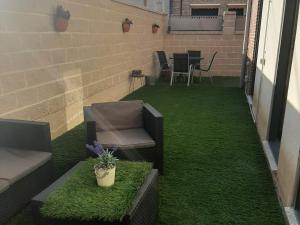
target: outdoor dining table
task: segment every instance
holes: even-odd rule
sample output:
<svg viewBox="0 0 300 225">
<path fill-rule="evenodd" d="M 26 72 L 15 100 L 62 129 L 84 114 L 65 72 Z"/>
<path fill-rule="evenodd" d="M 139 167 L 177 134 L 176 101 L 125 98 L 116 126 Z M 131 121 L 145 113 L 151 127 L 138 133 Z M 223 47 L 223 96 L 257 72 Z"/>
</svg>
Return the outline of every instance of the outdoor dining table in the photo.
<svg viewBox="0 0 300 225">
<path fill-rule="evenodd" d="M 189 59 L 196 60 L 200 59 L 198 60 L 200 61 L 204 59 L 205 58 L 201 57 L 200 58 L 198 57 L 189 57 Z M 171 60 L 175 59 L 173 57 L 169 57 L 170 61 Z M 186 54 L 187 54 L 187 53 L 186 52 Z"/>
<path fill-rule="evenodd" d="M 189 60 L 196 60 L 194 61 L 199 60 L 199 63 L 193 63 L 193 65 L 194 67 L 199 66 L 200 67 L 201 60 L 205 60 L 204 59 L 203 57 L 198 58 L 200 57 L 189 57 Z M 169 57 L 170 60 L 173 60 L 175 58 L 173 57 Z M 185 54 L 189 54 L 187 53 L 182 53 Z"/>
</svg>

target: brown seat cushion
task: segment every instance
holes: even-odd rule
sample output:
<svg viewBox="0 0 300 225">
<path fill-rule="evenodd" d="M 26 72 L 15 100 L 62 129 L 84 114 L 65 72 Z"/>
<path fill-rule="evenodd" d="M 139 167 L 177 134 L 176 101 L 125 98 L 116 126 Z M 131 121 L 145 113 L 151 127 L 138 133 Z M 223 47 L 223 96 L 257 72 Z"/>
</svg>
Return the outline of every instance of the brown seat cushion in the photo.
<svg viewBox="0 0 300 225">
<path fill-rule="evenodd" d="M 14 149 L 12 148 L 0 147 L 0 179 L 6 179 L 11 185 L 18 180 L 29 174 L 42 165 L 51 159 L 51 153 L 47 152 L 42 152 L 26 150 Z"/>
<path fill-rule="evenodd" d="M 143 119 L 142 115 L 143 105 L 143 101 L 118 101 L 120 102 L 100 103 L 92 104 L 92 110 L 96 121 L 97 131 L 103 131 L 118 130 L 138 128 L 143 128 Z"/>
<path fill-rule="evenodd" d="M 155 146 L 155 142 L 143 128 L 140 128 L 136 129 L 132 129 L 113 131 L 107 131 L 97 132 L 97 141 L 102 144 L 104 148 L 110 148 L 114 146 L 115 146 L 123 150 L 129 149 L 144 148 L 154 147 Z"/>
<path fill-rule="evenodd" d="M 0 179 L 0 193 L 1 193 L 8 189 L 9 187 L 9 182 L 6 180 Z"/>
</svg>

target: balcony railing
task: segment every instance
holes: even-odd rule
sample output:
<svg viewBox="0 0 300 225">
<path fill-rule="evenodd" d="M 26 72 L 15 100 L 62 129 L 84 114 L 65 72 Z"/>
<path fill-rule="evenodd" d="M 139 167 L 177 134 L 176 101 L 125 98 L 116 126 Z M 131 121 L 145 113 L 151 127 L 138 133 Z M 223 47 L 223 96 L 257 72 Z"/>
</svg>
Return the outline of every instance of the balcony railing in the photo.
<svg viewBox="0 0 300 225">
<path fill-rule="evenodd" d="M 221 31 L 223 28 L 223 17 L 221 16 L 181 16 L 171 15 L 169 19 L 169 29 L 172 31 Z"/>
<path fill-rule="evenodd" d="M 245 25 L 246 17 L 244 16 L 236 16 L 236 20 L 235 29 L 237 31 L 244 31 L 245 27 Z"/>
</svg>

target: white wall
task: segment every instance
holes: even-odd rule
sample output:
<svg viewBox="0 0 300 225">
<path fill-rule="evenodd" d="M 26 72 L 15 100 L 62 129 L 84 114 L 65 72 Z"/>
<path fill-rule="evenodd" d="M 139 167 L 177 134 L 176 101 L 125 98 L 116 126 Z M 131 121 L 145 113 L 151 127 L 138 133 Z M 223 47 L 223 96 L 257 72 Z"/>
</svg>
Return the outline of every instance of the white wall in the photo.
<svg viewBox="0 0 300 225">
<path fill-rule="evenodd" d="M 278 167 L 278 176 L 279 184 L 281 192 L 285 205 L 292 206 L 294 202 L 295 197 L 295 193 L 298 187 L 298 173 L 297 169 L 299 160 L 300 140 L 300 16 L 298 19 L 298 28 L 295 43 L 293 62 L 290 77 L 289 87 L 287 101 L 284 123 L 282 141 L 281 145 L 279 162 Z"/>
<path fill-rule="evenodd" d="M 264 2 L 258 57 L 255 85 L 253 100 L 253 109 L 259 134 L 263 141 L 267 138 L 271 113 L 272 101 L 277 68 L 283 18 L 285 1 L 280 1 L 274 0 L 269 4 L 269 0 Z M 298 22 L 298 29 L 296 37 L 293 61 L 290 77 L 289 87 L 283 129 L 278 166 L 277 177 L 280 196 L 283 202 L 284 206 L 293 206 L 295 198 L 295 194 L 298 188 L 298 168 L 300 144 L 300 16 Z M 260 63 L 260 59 L 265 59 L 265 64 Z"/>
<path fill-rule="evenodd" d="M 283 12 L 284 5 L 284 1 L 269 1 L 264 2 L 262 21 L 259 45 L 257 68 L 255 82 L 254 94 L 253 99 L 253 109 L 254 115 L 260 136 L 264 140 L 266 139 L 268 130 L 272 99 L 273 91 L 273 86 L 276 75 L 277 66 L 280 42 Z M 260 63 L 263 58 L 265 60 L 265 64 Z"/>
</svg>

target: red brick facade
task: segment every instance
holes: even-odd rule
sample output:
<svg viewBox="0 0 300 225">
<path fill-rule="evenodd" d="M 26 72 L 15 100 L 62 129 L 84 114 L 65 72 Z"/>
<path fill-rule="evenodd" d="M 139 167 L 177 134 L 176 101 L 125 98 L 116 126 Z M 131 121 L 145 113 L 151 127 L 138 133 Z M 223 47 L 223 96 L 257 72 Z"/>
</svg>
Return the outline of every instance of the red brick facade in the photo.
<svg viewBox="0 0 300 225">
<path fill-rule="evenodd" d="M 227 8 L 229 3 L 230 4 L 245 4 L 244 8 L 245 7 L 246 9 L 246 6 L 247 0 L 182 0 L 182 8 L 181 5 L 181 0 L 170 0 L 174 3 L 170 4 L 173 6 L 172 9 L 172 14 L 176 15 L 180 15 L 180 11 L 182 11 L 182 15 L 188 16 L 191 15 L 191 4 L 212 4 L 212 5 L 216 4 L 220 4 L 219 7 L 219 15 L 223 15 L 223 13 Z"/>
</svg>

